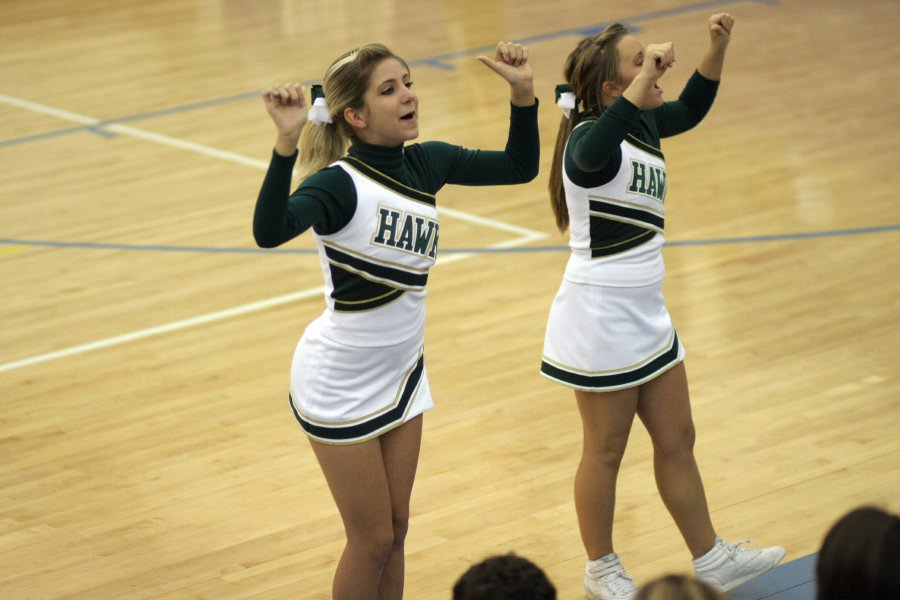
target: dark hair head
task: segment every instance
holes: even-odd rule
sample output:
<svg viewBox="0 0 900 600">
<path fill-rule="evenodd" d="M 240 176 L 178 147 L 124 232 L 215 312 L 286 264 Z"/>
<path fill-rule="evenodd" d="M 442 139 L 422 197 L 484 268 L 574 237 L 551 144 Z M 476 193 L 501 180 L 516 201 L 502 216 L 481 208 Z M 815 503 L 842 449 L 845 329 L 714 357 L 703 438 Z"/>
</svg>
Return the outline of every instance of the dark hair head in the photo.
<svg viewBox="0 0 900 600">
<path fill-rule="evenodd" d="M 557 600 L 556 590 L 542 569 L 527 559 L 511 554 L 493 556 L 471 566 L 458 580 L 453 588 L 453 600 Z"/>
<path fill-rule="evenodd" d="M 619 77 L 619 58 L 617 48 L 618 42 L 629 33 L 626 27 L 618 23 L 609 25 L 600 33 L 583 38 L 567 58 L 563 70 L 564 79 L 576 97 L 576 105 L 569 118 L 563 117 L 559 127 L 549 181 L 551 204 L 559 231 L 563 232 L 567 229 L 569 222 L 562 177 L 565 144 L 574 127 L 580 122 L 585 113 L 599 114 L 603 110 L 602 101 L 602 84 L 607 81 L 617 81 Z"/>
<path fill-rule="evenodd" d="M 626 27 L 618 23 L 609 24 L 601 33 L 583 38 L 569 55 L 564 66 L 563 73 L 566 82 L 570 84 L 573 92 L 584 110 L 601 110 L 601 91 L 602 83 L 608 81 L 617 81 L 619 77 L 619 58 L 617 48 L 618 42 L 629 33 Z"/>
<path fill-rule="evenodd" d="M 900 598 L 900 517 L 873 506 L 861 506 L 847 513 L 832 526 L 824 538 L 818 557 L 816 568 L 818 600 L 895 600 Z"/>
</svg>

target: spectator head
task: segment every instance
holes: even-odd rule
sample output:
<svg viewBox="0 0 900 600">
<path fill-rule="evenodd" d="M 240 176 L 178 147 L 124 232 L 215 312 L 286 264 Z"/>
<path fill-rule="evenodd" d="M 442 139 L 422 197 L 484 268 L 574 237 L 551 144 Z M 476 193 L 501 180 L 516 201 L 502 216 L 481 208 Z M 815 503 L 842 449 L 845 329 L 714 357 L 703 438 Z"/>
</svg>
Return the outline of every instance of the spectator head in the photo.
<svg viewBox="0 0 900 600">
<path fill-rule="evenodd" d="M 472 566 L 458 579 L 453 588 L 453 600 L 557 600 L 556 590 L 542 569 L 527 559 L 511 554 L 492 556 Z"/>
<path fill-rule="evenodd" d="M 816 568 L 818 600 L 895 600 L 900 598 L 900 517 L 873 506 L 861 506 L 847 513 L 835 522 L 824 538 L 818 557 Z"/>
</svg>

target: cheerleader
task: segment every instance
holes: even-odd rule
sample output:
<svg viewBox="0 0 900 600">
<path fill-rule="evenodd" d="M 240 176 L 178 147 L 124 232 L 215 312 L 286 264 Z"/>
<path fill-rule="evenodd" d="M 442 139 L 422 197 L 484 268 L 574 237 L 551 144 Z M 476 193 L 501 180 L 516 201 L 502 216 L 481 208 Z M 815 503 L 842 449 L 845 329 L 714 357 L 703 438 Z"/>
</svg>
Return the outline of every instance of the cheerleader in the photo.
<svg viewBox="0 0 900 600">
<path fill-rule="evenodd" d="M 550 177 L 551 203 L 560 232 L 569 231 L 571 253 L 561 285 L 550 309 L 540 372 L 546 377 L 573 389 L 583 425 L 583 451 L 575 479 L 575 503 L 580 531 L 588 558 L 584 580 L 586 596 L 593 600 L 631 600 L 637 589 L 614 550 L 612 540 L 616 479 L 635 414 L 645 424 L 654 444 L 654 468 L 658 490 L 693 556 L 697 576 L 720 590 L 730 589 L 774 567 L 786 553 L 782 547 L 755 549 L 722 541 L 713 528 L 693 449 L 695 437 L 682 346 L 661 295 L 665 270 L 662 255 L 667 171 L 659 140 L 691 129 L 704 117 L 714 101 L 734 20 L 729 14 L 715 14 L 708 21 L 710 43 L 705 56 L 677 100 L 665 102 L 659 80 L 676 61 L 672 43 L 644 45 L 620 24 L 612 24 L 599 34 L 582 39 L 569 56 L 564 68 L 565 83 L 557 87 L 558 103 L 565 112 L 560 125 Z"/>
<path fill-rule="evenodd" d="M 425 286 L 438 249 L 439 225 L 435 193 L 446 184 L 479 185 L 521 184 L 537 175 L 539 159 L 537 108 L 527 47 L 501 41 L 494 55 L 477 58 L 510 84 L 511 122 L 505 151 L 480 151 L 435 141 L 407 145 L 419 136 L 418 100 L 407 63 L 381 44 L 369 44 L 342 55 L 327 70 L 321 87 L 313 87 L 311 107 L 300 84 L 279 85 L 265 91 L 262 98 L 278 132 L 273 155 L 256 204 L 253 225 L 254 238 L 261 247 L 279 246 L 311 228 L 318 250 L 325 286 L 326 310 L 307 327 L 296 348 L 291 369 L 290 402 L 294 415 L 309 439 L 343 521 L 347 541 L 335 573 L 332 592 L 334 600 L 382 600 L 402 598 L 404 574 L 404 542 L 408 525 L 410 499 L 419 455 L 423 414 L 433 406 L 424 359 Z M 292 171 L 299 152 L 300 186 L 290 192 Z"/>
</svg>

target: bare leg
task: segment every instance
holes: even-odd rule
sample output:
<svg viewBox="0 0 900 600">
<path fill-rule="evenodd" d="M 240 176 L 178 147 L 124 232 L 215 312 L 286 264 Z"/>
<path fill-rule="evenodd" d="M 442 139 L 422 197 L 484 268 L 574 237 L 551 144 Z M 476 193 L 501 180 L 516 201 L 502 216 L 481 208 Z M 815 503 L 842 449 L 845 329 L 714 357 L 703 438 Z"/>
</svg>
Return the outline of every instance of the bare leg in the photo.
<svg viewBox="0 0 900 600">
<path fill-rule="evenodd" d="M 672 516 L 694 558 L 701 556 L 713 547 L 716 535 L 711 520 L 700 472 L 693 453 L 696 434 L 692 418 L 686 372 L 683 362 L 641 387 L 637 411 L 649 433 L 654 446 L 654 469 L 658 489 L 665 505 Z"/>
<path fill-rule="evenodd" d="M 615 504 L 615 490 L 618 471 L 623 457 L 638 401 L 638 388 L 605 393 L 575 392 L 583 427 L 583 447 L 582 456 L 575 477 L 575 504 L 582 539 L 589 559 L 594 560 L 613 552 L 612 530 Z"/>
<path fill-rule="evenodd" d="M 345 548 L 337 567 L 332 590 L 333 600 L 393 600 L 402 596 L 403 577 L 402 538 L 399 543 L 399 557 L 396 537 L 398 519 L 404 536 L 409 512 L 408 503 L 418 457 L 421 431 L 421 416 L 378 438 L 353 445 L 328 445 L 310 441 L 341 515 L 347 539 Z M 395 498 L 402 506 L 394 507 Z"/>
<path fill-rule="evenodd" d="M 393 544 L 390 555 L 383 570 L 378 599 L 383 600 L 399 600 L 403 596 L 405 570 L 404 547 L 408 527 L 411 495 L 419 456 L 423 418 L 419 416 L 381 437 L 382 449 L 387 476 L 392 510 Z"/>
</svg>

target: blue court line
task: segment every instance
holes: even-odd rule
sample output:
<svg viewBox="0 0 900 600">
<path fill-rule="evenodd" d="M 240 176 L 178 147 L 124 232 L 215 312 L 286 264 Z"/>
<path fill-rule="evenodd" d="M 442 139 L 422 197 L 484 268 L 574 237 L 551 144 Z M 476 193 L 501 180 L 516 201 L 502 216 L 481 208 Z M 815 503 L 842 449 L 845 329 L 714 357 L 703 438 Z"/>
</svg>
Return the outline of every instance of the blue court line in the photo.
<svg viewBox="0 0 900 600">
<path fill-rule="evenodd" d="M 257 97 L 261 94 L 261 90 L 215 98 L 101 121 L 94 124 L 71 127 L 0 141 L 0 148 L 49 139 L 76 133 L 87 132 L 107 137 L 116 137 L 115 133 L 105 130 L 104 126 L 115 124 L 139 121 L 221 105 Z M 610 23 L 615 22 L 631 24 L 704 10 L 708 10 L 745 2 L 769 5 L 777 5 L 780 0 L 710 0 L 689 5 L 616 19 L 592 25 L 532 36 L 518 40 L 526 45 L 572 35 L 586 36 L 597 33 Z M 452 70 L 456 67 L 450 61 L 469 56 L 491 53 L 496 47 L 492 45 L 454 52 L 408 61 L 409 66 L 426 66 L 443 70 Z M 307 87 L 319 80 L 300 82 Z"/>
<path fill-rule="evenodd" d="M 576 35 L 581 37 L 598 33 L 611 23 L 619 22 L 628 26 L 631 31 L 636 32 L 640 30 L 632 24 L 668 17 L 674 16 L 746 2 L 770 5 L 777 5 L 780 0 L 711 0 L 689 5 L 606 21 L 591 25 L 567 29 L 549 33 L 536 35 L 515 40 L 524 44 L 531 44 Z M 491 45 L 443 54 L 428 58 L 409 61 L 409 66 L 424 65 L 440 68 L 449 69 L 455 68 L 449 62 L 457 59 L 480 54 L 489 54 L 494 51 L 495 46 Z"/>
<path fill-rule="evenodd" d="M 169 246 L 94 242 L 70 242 L 47 240 L 29 240 L 6 238 L 0 238 L 0 245 L 41 247 L 86 250 L 112 250 L 154 252 L 176 252 L 206 254 L 278 254 L 307 255 L 316 254 L 316 249 L 301 249 L 283 248 L 267 249 L 248 247 L 213 247 L 178 245 Z M 683 247 L 774 242 L 858 235 L 866 235 L 900 231 L 900 224 L 861 228 L 736 237 L 667 241 L 665 245 L 669 247 Z M 448 248 L 441 248 L 439 253 L 454 254 L 464 253 L 487 254 L 551 252 L 568 252 L 570 247 L 563 245 L 556 246 L 534 246 L 507 248 L 476 247 Z"/>
<path fill-rule="evenodd" d="M 177 106 L 149 111 L 107 120 L 100 120 L 96 123 L 88 125 L 80 125 L 7 140 L 0 140 L 0 148 L 35 141 L 39 141 L 51 138 L 82 132 L 89 132 L 108 137 L 116 137 L 117 134 L 103 129 L 105 126 L 144 120 L 232 103 L 238 101 L 259 97 L 263 90 L 259 90 L 199 101 Z M 300 83 L 307 87 L 316 81 L 308 81 Z"/>
</svg>

